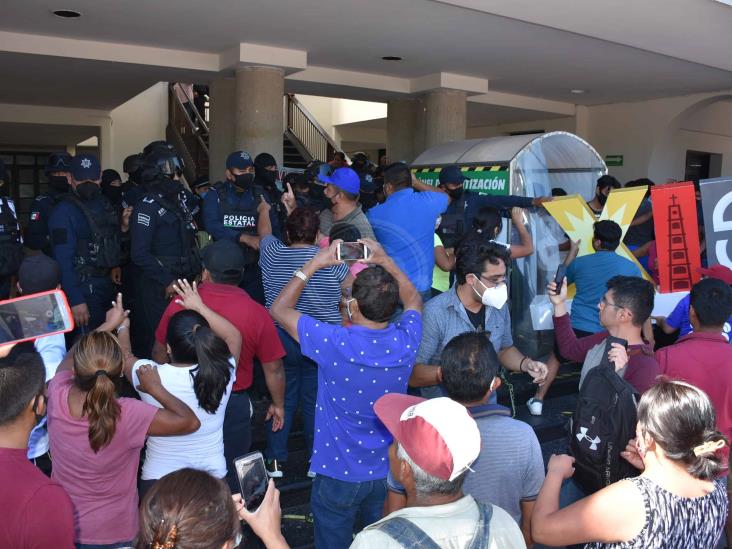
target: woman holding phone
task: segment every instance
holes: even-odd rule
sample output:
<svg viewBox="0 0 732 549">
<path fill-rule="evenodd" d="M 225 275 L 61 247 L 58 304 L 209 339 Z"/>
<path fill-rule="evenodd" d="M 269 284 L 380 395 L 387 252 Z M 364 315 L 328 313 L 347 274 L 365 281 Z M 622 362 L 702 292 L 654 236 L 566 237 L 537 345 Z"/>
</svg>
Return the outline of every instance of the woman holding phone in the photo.
<svg viewBox="0 0 732 549">
<path fill-rule="evenodd" d="M 159 436 L 184 435 L 199 429 L 199 420 L 189 407 L 163 387 L 157 369 L 150 364 L 140 368 L 138 390 L 153 396 L 161 405 L 160 409 L 131 398 L 117 398 L 116 393 L 117 384 L 122 375 L 125 358 L 130 349 L 128 312 L 122 308 L 122 297 L 119 293 L 116 300 L 106 316 L 106 320 L 96 331 L 81 337 L 59 367 L 48 388 L 48 427 L 53 465 L 52 477 L 67 491 L 74 505 L 78 547 L 122 547 L 131 545 L 138 530 L 138 501 L 136 483 L 141 449 L 148 435 Z"/>
<path fill-rule="evenodd" d="M 168 323 L 166 341 L 169 362 L 162 364 L 152 363 L 159 374 L 163 386 L 193 410 L 200 423 L 200 428 L 192 433 L 176 437 L 150 436 L 147 442 L 146 457 L 142 470 L 141 497 L 159 479 L 169 473 L 188 467 L 204 470 L 220 479 L 226 478 L 227 466 L 224 455 L 223 430 L 225 412 L 235 379 L 236 359 L 241 351 L 241 335 L 237 328 L 202 302 L 195 283 L 191 285 L 187 280 L 179 280 L 173 286 L 179 297 L 176 302 L 185 309 L 174 314 Z M 126 359 L 125 374 L 134 387 L 138 386 L 141 373 L 152 361 L 144 359 L 139 360 L 130 353 Z M 142 401 L 159 408 L 163 405 L 151 394 L 139 390 Z"/>
</svg>

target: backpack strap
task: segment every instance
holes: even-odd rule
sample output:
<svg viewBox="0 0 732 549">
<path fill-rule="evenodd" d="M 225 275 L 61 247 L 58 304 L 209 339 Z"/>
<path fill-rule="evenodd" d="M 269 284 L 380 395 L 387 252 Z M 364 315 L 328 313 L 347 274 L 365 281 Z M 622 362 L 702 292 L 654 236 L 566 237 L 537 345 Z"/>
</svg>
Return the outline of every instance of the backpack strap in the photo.
<svg viewBox="0 0 732 549">
<path fill-rule="evenodd" d="M 371 530 L 377 530 L 382 532 L 390 537 L 396 542 L 406 549 L 439 549 L 439 545 L 419 527 L 411 521 L 402 517 L 393 517 L 368 528 Z"/>
<path fill-rule="evenodd" d="M 489 547 L 490 526 L 490 522 L 492 518 L 493 510 L 493 506 L 489 504 L 487 505 L 476 501 L 479 512 L 479 517 L 475 532 L 472 540 L 466 547 L 466 549 L 484 549 Z"/>
<path fill-rule="evenodd" d="M 69 192 L 65 199 L 74 203 L 81 210 L 85 217 L 89 225 L 92 235 L 100 233 L 98 225 L 95 221 L 86 205 L 79 198 L 70 193 Z"/>
</svg>

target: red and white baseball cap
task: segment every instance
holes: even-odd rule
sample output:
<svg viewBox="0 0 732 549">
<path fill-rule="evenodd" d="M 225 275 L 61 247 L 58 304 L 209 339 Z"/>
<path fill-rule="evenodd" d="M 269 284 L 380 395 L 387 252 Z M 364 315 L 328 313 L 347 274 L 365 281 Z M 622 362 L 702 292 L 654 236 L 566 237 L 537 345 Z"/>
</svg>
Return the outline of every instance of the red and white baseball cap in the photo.
<svg viewBox="0 0 732 549">
<path fill-rule="evenodd" d="M 435 398 L 429 400 L 408 395 L 392 393 L 379 398 L 374 406 L 375 413 L 413 461 L 427 473 L 441 479 L 451 481 L 468 469 L 480 453 L 481 441 L 480 433 L 476 423 L 464 406 L 446 397 Z"/>
<path fill-rule="evenodd" d="M 720 280 L 726 284 L 732 285 L 732 270 L 725 266 L 720 264 L 716 264 L 711 267 L 707 268 L 699 268 L 698 271 L 701 275 Z"/>
</svg>

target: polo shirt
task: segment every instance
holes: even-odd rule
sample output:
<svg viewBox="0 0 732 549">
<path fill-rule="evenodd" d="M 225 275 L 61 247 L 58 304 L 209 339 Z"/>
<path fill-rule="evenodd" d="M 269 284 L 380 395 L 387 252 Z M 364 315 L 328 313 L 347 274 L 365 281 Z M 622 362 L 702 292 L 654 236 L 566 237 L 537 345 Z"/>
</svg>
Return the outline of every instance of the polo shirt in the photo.
<svg viewBox="0 0 732 549">
<path fill-rule="evenodd" d="M 636 264 L 614 252 L 608 251 L 597 251 L 597 252 L 577 258 L 568 266 L 566 275 L 569 284 L 576 283 L 576 294 L 572 304 L 571 324 L 573 328 L 592 333 L 603 331 L 603 327 L 599 324 L 599 313 L 598 304 L 607 290 L 607 282 L 613 277 L 619 275 L 641 277 L 641 272 Z"/>
<path fill-rule="evenodd" d="M 683 380 L 698 387 L 707 393 L 715 408 L 718 429 L 727 437 L 732 439 L 732 348 L 723 335 L 701 332 L 694 332 L 682 337 L 673 345 L 662 348 L 655 352 L 661 373 L 675 379 Z"/>
<path fill-rule="evenodd" d="M 328 236 L 334 224 L 349 224 L 355 226 L 361 234 L 361 238 L 375 238 L 372 228 L 359 203 L 353 210 L 341 219 L 337 221 L 334 220 L 332 210 L 328 209 L 324 209 L 320 214 L 319 233 Z"/>
<path fill-rule="evenodd" d="M 367 215 L 377 239 L 387 253 L 415 286 L 418 291 L 422 292 L 430 289 L 432 284 L 432 275 L 435 264 L 434 257 L 434 232 L 438 217 L 447 209 L 449 202 L 448 195 L 441 192 L 415 192 L 411 187 L 396 192 L 389 196 L 385 202 L 369 210 Z"/>
<path fill-rule="evenodd" d="M 263 306 L 256 302 L 243 290 L 236 286 L 206 282 L 197 287 L 204 304 L 233 324 L 239 331 L 242 337 L 242 346 L 237 362 L 236 378 L 233 388 L 234 392 L 249 389 L 253 380 L 253 359 L 257 358 L 262 363 L 272 362 L 282 358 L 286 355 L 275 326 L 268 312 Z M 184 308 L 172 300 L 166 309 L 155 332 L 155 339 L 164 346 L 170 317 Z"/>
<path fill-rule="evenodd" d="M 361 482 L 386 478 L 389 466 L 388 450 L 392 437 L 373 411 L 374 402 L 386 393 L 405 393 L 422 333 L 421 314 L 413 310 L 407 310 L 398 321 L 381 330 L 375 330 L 356 325 L 345 327 L 320 321 L 303 314 L 298 321 L 298 334 L 302 354 L 318 363 L 318 387 L 316 400 L 314 444 L 310 469 L 315 473 L 347 482 Z"/>
<path fill-rule="evenodd" d="M 693 331 L 689 318 L 690 296 L 688 294 L 681 299 L 673 310 L 666 319 L 666 324 L 671 327 L 679 331 L 679 336 L 683 337 Z M 730 317 L 723 327 L 722 336 L 729 342 L 732 329 L 732 317 Z"/>
</svg>

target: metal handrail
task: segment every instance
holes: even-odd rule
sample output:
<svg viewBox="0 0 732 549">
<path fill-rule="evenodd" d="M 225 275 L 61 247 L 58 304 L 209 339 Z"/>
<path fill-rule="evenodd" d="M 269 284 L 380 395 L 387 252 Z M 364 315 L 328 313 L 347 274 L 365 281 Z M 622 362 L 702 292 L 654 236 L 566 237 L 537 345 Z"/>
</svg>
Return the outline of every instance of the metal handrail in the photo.
<svg viewBox="0 0 732 549">
<path fill-rule="evenodd" d="M 192 134 L 208 156 L 209 152 L 208 146 L 200 133 L 208 133 L 208 128 L 204 122 L 201 128 L 204 132 L 195 131 L 195 125 L 188 112 L 174 90 L 171 84 L 169 91 L 173 104 L 179 106 L 178 112 L 182 113 Z M 175 113 L 171 113 L 171 120 L 174 121 L 178 118 Z M 194 106 L 194 112 L 198 112 L 197 111 Z"/>
<path fill-rule="evenodd" d="M 334 152 L 338 150 L 336 143 L 311 114 L 293 94 L 286 94 L 287 129 L 303 146 L 314 160 L 328 161 Z"/>
<path fill-rule="evenodd" d="M 193 107 L 192 109 L 195 114 L 198 121 L 200 125 L 199 127 L 203 129 L 205 133 L 209 134 L 209 129 L 207 124 L 204 118 L 201 114 L 196 107 L 192 97 L 189 97 L 185 90 L 181 85 L 180 89 L 185 97 L 188 99 L 189 104 Z M 181 106 L 184 106 L 175 93 L 176 97 Z M 174 86 L 176 85 L 172 83 L 171 88 L 175 94 Z M 188 117 L 192 124 L 194 124 L 189 115 Z M 187 110 L 186 113 L 188 115 Z"/>
</svg>

